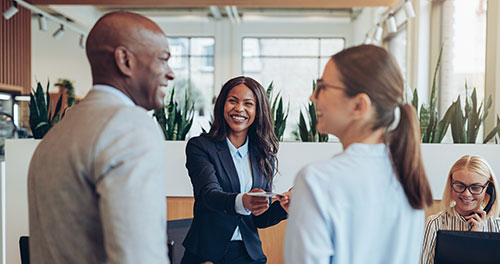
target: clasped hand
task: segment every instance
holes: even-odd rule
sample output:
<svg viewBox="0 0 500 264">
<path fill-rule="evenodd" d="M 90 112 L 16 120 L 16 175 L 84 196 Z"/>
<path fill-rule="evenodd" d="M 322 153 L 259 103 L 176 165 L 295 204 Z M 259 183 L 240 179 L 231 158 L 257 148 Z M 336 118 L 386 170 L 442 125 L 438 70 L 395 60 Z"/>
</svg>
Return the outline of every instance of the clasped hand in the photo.
<svg viewBox="0 0 500 264">
<path fill-rule="evenodd" d="M 467 219 L 467 223 L 470 225 L 472 225 L 472 227 L 470 231 L 483 231 L 484 223 L 485 225 L 488 216 L 484 210 L 480 209 L 478 211 L 471 215 L 467 216 L 465 216 L 465 219 Z"/>
</svg>

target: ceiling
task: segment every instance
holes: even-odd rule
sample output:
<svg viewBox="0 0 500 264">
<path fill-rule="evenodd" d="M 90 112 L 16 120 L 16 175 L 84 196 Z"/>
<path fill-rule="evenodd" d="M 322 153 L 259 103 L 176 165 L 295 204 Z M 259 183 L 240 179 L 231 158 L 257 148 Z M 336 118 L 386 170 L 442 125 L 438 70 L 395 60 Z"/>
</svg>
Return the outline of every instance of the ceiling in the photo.
<svg viewBox="0 0 500 264">
<path fill-rule="evenodd" d="M 31 4 L 38 5 L 90 5 L 102 7 L 152 7 L 156 8 L 165 7 L 171 8 L 188 7 L 227 6 L 247 7 L 256 8 L 313 8 L 317 9 L 330 8 L 346 8 L 372 6 L 393 6 L 401 0 L 304 0 L 218 0 L 28 0 Z"/>
</svg>

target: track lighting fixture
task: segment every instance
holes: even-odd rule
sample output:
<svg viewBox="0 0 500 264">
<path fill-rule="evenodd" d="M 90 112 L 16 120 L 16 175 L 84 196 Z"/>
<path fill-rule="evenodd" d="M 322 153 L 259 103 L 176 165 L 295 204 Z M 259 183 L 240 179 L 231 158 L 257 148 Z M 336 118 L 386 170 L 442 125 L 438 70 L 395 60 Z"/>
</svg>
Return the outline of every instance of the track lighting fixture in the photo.
<svg viewBox="0 0 500 264">
<path fill-rule="evenodd" d="M 39 26 L 39 30 L 44 32 L 47 31 L 47 21 L 45 17 L 41 14 L 38 14 L 38 20 Z"/>
<path fill-rule="evenodd" d="M 4 11 L 3 15 L 6 20 L 8 20 L 16 14 L 19 10 L 17 6 L 17 2 L 15 1 L 13 1 L 13 5 L 8 8 L 8 9 Z"/>
<path fill-rule="evenodd" d="M 64 33 L 64 26 L 62 25 L 60 25 L 60 28 L 53 33 L 53 36 L 56 40 L 61 38 Z"/>
</svg>

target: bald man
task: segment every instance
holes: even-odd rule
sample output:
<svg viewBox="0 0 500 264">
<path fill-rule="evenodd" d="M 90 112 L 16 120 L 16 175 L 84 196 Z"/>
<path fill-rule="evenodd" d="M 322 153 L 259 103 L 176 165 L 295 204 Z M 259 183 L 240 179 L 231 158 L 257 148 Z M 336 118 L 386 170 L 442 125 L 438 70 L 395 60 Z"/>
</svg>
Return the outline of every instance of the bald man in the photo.
<svg viewBox="0 0 500 264">
<path fill-rule="evenodd" d="M 165 148 L 163 135 L 159 127 L 145 111 L 161 107 L 167 84 L 174 76 L 168 64 L 170 54 L 166 36 L 156 24 L 143 16 L 126 12 L 113 12 L 104 16 L 98 21 L 89 34 L 86 46 L 87 56 L 92 69 L 93 87 L 85 98 L 73 108 L 68 111 L 63 119 L 51 129 L 38 146 L 32 158 L 29 170 L 28 183 L 30 230 L 30 253 L 31 263 L 149 263 L 168 263 L 166 237 L 166 203 L 164 187 L 165 164 Z"/>
</svg>

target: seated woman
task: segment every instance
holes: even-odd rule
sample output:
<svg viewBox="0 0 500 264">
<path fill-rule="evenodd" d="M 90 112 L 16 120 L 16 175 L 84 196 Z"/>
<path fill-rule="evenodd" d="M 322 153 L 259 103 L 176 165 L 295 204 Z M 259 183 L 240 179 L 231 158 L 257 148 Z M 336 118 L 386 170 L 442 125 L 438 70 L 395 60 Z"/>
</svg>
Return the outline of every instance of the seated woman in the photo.
<svg viewBox="0 0 500 264">
<path fill-rule="evenodd" d="M 272 123 L 272 116 L 265 90 L 258 82 L 251 78 L 242 76 L 231 79 L 222 88 L 214 106 L 214 120 L 209 132 L 189 140 L 186 147 L 187 167 L 194 191 L 194 217 L 191 227 L 184 241 L 185 253 L 181 263 L 186 264 L 210 261 L 216 263 L 266 263 L 267 259 L 263 252 L 257 228 L 265 228 L 276 224 L 287 217 L 289 193 L 270 205 L 269 198 L 249 195 L 249 192 L 271 191 L 273 178 L 276 172 L 276 157 L 278 146 Z"/>
<path fill-rule="evenodd" d="M 479 156 L 466 155 L 456 161 L 450 170 L 442 199 L 441 206 L 444 210 L 436 214 L 429 217 L 425 228 L 423 244 L 421 255 L 421 263 L 424 264 L 434 263 L 434 253 L 437 230 L 444 230 L 491 232 L 500 232 L 499 204 L 497 195 L 489 211 L 485 213 L 484 209 L 490 198 L 485 190 L 491 185 L 492 190 L 498 193 L 498 186 L 494 174 L 486 160 Z"/>
</svg>

